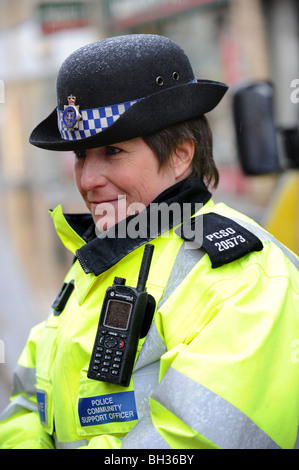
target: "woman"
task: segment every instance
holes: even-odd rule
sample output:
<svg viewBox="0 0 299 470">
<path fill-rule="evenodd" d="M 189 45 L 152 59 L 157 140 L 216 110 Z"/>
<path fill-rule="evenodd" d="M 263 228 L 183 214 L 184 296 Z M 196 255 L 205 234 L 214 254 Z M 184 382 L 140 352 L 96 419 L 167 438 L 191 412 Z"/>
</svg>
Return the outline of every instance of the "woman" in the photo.
<svg viewBox="0 0 299 470">
<path fill-rule="evenodd" d="M 228 88 L 223 83 L 196 79 L 188 59 L 180 47 L 167 38 L 151 35 L 129 35 L 106 39 L 81 48 L 66 59 L 59 72 L 57 82 L 58 107 L 30 135 L 31 144 L 50 150 L 73 150 L 75 154 L 75 181 L 91 215 L 63 215 L 60 205 L 52 214 L 59 237 L 76 258 L 54 303 L 49 318 L 33 329 L 17 367 L 12 402 L 2 414 L 0 441 L 3 448 L 142 448 L 146 449 L 247 448 L 294 448 L 298 427 L 299 383 L 294 346 L 299 334 L 298 303 L 299 285 L 298 258 L 248 218 L 222 204 L 214 204 L 207 186 L 217 185 L 218 173 L 213 160 L 211 131 L 204 115 L 219 103 Z M 144 251 L 149 244 L 154 248 L 148 259 L 150 263 L 139 277 Z"/>
</svg>

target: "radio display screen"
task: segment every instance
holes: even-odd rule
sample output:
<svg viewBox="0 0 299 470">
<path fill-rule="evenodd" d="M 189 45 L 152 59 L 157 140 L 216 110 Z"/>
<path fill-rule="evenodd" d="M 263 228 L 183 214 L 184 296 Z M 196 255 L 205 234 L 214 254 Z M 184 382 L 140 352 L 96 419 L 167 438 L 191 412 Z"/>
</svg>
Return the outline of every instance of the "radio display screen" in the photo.
<svg viewBox="0 0 299 470">
<path fill-rule="evenodd" d="M 132 304 L 128 302 L 116 300 L 109 300 L 103 324 L 108 327 L 125 330 L 128 328 L 132 308 Z"/>
</svg>

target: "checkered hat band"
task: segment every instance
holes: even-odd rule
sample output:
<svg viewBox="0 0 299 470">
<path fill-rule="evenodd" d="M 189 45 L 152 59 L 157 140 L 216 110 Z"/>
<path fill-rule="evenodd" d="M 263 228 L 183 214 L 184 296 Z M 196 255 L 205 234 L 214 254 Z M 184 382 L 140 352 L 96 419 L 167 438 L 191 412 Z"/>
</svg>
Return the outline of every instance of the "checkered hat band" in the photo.
<svg viewBox="0 0 299 470">
<path fill-rule="evenodd" d="M 76 124 L 76 128 L 67 128 L 64 124 L 64 111 L 57 109 L 58 121 L 58 126 L 62 139 L 70 141 L 84 139 L 101 132 L 115 122 L 124 112 L 138 101 L 142 100 L 143 98 L 135 100 L 100 108 L 89 109 L 83 110 L 79 110 L 81 117 Z M 197 78 L 195 76 L 194 79 L 187 84 L 197 82 Z"/>
<path fill-rule="evenodd" d="M 81 117 L 77 124 L 77 128 L 72 130 L 65 127 L 63 119 L 64 111 L 57 109 L 58 121 L 58 126 L 61 136 L 65 140 L 77 140 L 84 139 L 101 132 L 112 124 L 130 107 L 136 103 L 139 99 L 136 100 L 114 105 L 98 108 L 82 110 L 79 110 Z"/>
</svg>

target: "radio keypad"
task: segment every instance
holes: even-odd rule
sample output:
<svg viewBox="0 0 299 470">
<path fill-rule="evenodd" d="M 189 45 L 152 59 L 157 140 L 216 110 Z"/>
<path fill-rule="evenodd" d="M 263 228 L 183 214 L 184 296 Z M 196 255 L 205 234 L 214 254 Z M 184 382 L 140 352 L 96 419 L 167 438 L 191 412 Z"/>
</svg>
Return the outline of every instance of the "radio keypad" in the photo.
<svg viewBox="0 0 299 470">
<path fill-rule="evenodd" d="M 102 335 L 98 342 L 98 346 L 96 348 L 96 352 L 94 357 L 92 369 L 96 371 L 99 378 L 109 373 L 109 372 L 114 375 L 118 375 L 122 360 L 123 354 L 123 350 L 125 347 L 125 343 L 124 339 L 126 339 L 128 335 L 109 331 L 103 329 L 101 331 Z"/>
</svg>

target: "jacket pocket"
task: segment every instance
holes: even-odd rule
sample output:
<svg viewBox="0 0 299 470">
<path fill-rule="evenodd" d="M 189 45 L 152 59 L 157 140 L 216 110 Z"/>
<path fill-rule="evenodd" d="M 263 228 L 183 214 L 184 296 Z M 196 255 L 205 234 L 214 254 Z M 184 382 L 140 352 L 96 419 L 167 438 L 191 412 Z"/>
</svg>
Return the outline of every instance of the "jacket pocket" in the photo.
<svg viewBox="0 0 299 470">
<path fill-rule="evenodd" d="M 87 378 L 87 370 L 83 369 L 81 372 L 80 386 L 76 403 L 76 420 L 77 432 L 79 436 L 93 436 L 103 434 L 125 435 L 134 427 L 138 420 L 135 396 L 132 379 L 129 387 L 123 387 L 90 379 Z"/>
<path fill-rule="evenodd" d="M 41 424 L 48 434 L 53 434 L 54 423 L 52 384 L 50 378 L 54 360 L 54 354 L 57 338 L 57 334 L 58 318 L 50 315 L 37 343 L 36 355 L 37 359 L 36 370 L 36 396 L 38 404 L 38 410 Z"/>
<path fill-rule="evenodd" d="M 53 434 L 53 405 L 52 390 L 52 386 L 50 382 L 37 376 L 36 393 L 40 422 L 46 432 L 51 435 Z"/>
</svg>

